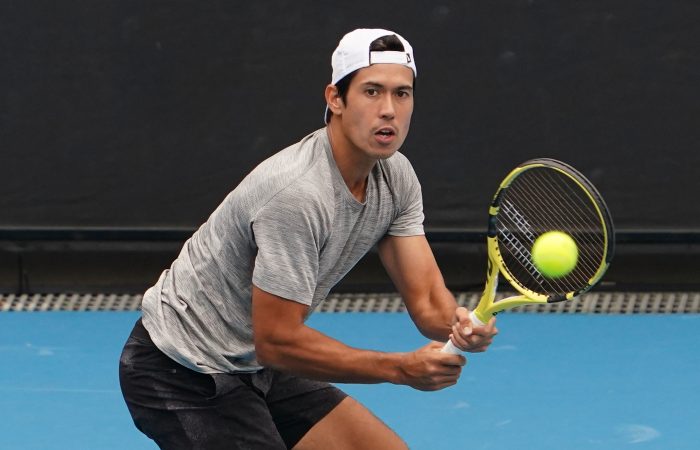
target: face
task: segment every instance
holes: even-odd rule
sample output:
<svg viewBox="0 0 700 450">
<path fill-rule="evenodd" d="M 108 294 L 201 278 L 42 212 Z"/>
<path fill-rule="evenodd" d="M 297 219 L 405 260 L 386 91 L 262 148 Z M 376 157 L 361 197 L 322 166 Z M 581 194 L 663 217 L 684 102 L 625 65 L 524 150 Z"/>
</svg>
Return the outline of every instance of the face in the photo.
<svg viewBox="0 0 700 450">
<path fill-rule="evenodd" d="M 339 99 L 341 119 L 335 122 L 341 126 L 344 137 L 350 149 L 371 160 L 384 159 L 393 155 L 402 145 L 408 133 L 414 104 L 413 89 L 413 73 L 410 68 L 396 64 L 375 64 L 358 71 L 349 85 L 345 104 Z"/>
</svg>

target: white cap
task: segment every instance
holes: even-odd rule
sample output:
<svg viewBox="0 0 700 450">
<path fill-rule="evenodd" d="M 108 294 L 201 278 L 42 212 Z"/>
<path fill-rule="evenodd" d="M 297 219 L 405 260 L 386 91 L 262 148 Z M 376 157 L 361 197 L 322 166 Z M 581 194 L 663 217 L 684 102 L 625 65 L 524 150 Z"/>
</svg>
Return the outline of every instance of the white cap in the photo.
<svg viewBox="0 0 700 450">
<path fill-rule="evenodd" d="M 378 63 L 385 63 L 400 64 L 412 69 L 413 73 L 417 78 L 417 70 L 411 45 L 401 36 L 395 32 L 383 29 L 357 29 L 346 34 L 340 41 L 332 56 L 332 77 L 331 84 L 335 84 L 349 74 L 359 69 Z M 377 39 L 388 35 L 395 35 L 403 45 L 404 51 L 370 51 L 370 44 Z M 327 106 L 324 116 L 324 122 L 328 116 Z"/>
<path fill-rule="evenodd" d="M 396 33 L 383 29 L 357 29 L 343 36 L 332 56 L 332 79 L 331 84 L 335 84 L 343 78 L 354 71 L 378 63 L 391 63 L 400 64 L 411 68 L 417 77 L 417 71 L 411 45 L 402 37 Z M 391 51 L 369 52 L 370 44 L 377 39 L 389 35 L 394 35 L 403 43 L 404 51 Z"/>
</svg>

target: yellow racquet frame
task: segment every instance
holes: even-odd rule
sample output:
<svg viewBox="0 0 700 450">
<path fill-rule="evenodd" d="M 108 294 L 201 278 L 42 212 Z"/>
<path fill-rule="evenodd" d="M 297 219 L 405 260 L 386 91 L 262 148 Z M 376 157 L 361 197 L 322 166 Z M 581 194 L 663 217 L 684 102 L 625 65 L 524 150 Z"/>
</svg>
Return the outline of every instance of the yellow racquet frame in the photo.
<svg viewBox="0 0 700 450">
<path fill-rule="evenodd" d="M 556 160 L 546 159 L 536 159 L 524 163 L 512 170 L 501 183 L 494 197 L 489 210 L 489 225 L 487 239 L 488 260 L 486 281 L 483 293 L 477 306 L 470 314 L 471 321 L 478 325 L 484 325 L 497 313 L 504 310 L 528 304 L 544 304 L 570 300 L 591 289 L 602 277 L 608 268 L 612 257 L 612 238 L 613 234 L 612 223 L 604 203 L 594 186 L 573 168 Z M 500 200 L 504 191 L 509 187 L 513 180 L 524 172 L 539 167 L 544 167 L 555 170 L 567 177 L 582 189 L 593 206 L 604 231 L 604 249 L 600 265 L 585 286 L 575 291 L 555 294 L 545 294 L 536 292 L 523 285 L 508 269 L 499 250 L 498 236 L 495 224 L 500 207 Z M 498 287 L 499 274 L 503 275 L 506 280 L 521 294 L 495 301 L 496 292 Z M 442 351 L 453 353 L 462 353 L 449 340 Z"/>
</svg>

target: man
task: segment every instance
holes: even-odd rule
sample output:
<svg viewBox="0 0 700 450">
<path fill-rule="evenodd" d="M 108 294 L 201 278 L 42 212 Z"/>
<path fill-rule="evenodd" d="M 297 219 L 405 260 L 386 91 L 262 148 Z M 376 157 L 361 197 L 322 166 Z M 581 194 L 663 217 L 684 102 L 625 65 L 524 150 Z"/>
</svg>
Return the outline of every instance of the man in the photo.
<svg viewBox="0 0 700 450">
<path fill-rule="evenodd" d="M 332 56 L 333 77 L 326 89 L 326 126 L 263 162 L 240 183 L 185 245 L 175 262 L 143 296 L 143 315 L 126 344 L 120 363 L 120 378 L 124 397 L 137 427 L 165 449 L 404 449 L 405 443 L 367 409 L 328 382 L 405 384 L 420 390 L 437 390 L 456 384 L 466 358 L 438 351 L 449 337 L 463 351 L 485 351 L 496 332 L 494 321 L 482 327 L 470 324 L 466 308 L 459 308 L 445 284 L 423 232 L 423 215 L 420 185 L 408 160 L 397 151 L 407 136 L 412 113 L 416 68 L 411 45 L 400 36 L 387 30 L 359 29 L 345 35 Z M 361 257 L 376 244 L 383 263 L 404 300 L 411 317 L 423 334 L 436 341 L 410 353 L 385 353 L 352 348 L 305 325 L 305 319 Z"/>
</svg>

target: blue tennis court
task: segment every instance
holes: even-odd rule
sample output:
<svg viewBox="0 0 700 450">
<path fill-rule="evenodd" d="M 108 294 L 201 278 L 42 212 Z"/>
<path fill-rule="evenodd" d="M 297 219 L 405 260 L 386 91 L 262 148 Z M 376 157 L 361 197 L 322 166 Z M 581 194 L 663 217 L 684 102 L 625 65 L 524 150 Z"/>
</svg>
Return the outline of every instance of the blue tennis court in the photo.
<svg viewBox="0 0 700 450">
<path fill-rule="evenodd" d="M 696 345 L 700 340 L 700 314 L 601 315 L 597 314 L 524 314 L 502 314 L 498 320 L 501 333 L 488 353 L 472 355 L 458 386 L 430 394 L 395 385 L 344 385 L 345 389 L 365 404 L 406 439 L 413 450 L 468 449 L 696 449 L 700 438 L 700 353 Z M 134 428 L 118 387 L 117 364 L 122 345 L 139 312 L 15 312 L 0 314 L 0 408 L 4 414 L 0 426 L 0 449 L 153 449 L 157 447 Z M 405 313 L 320 313 L 313 316 L 310 324 L 331 335 L 356 346 L 381 350 L 410 350 L 425 343 Z"/>
</svg>

